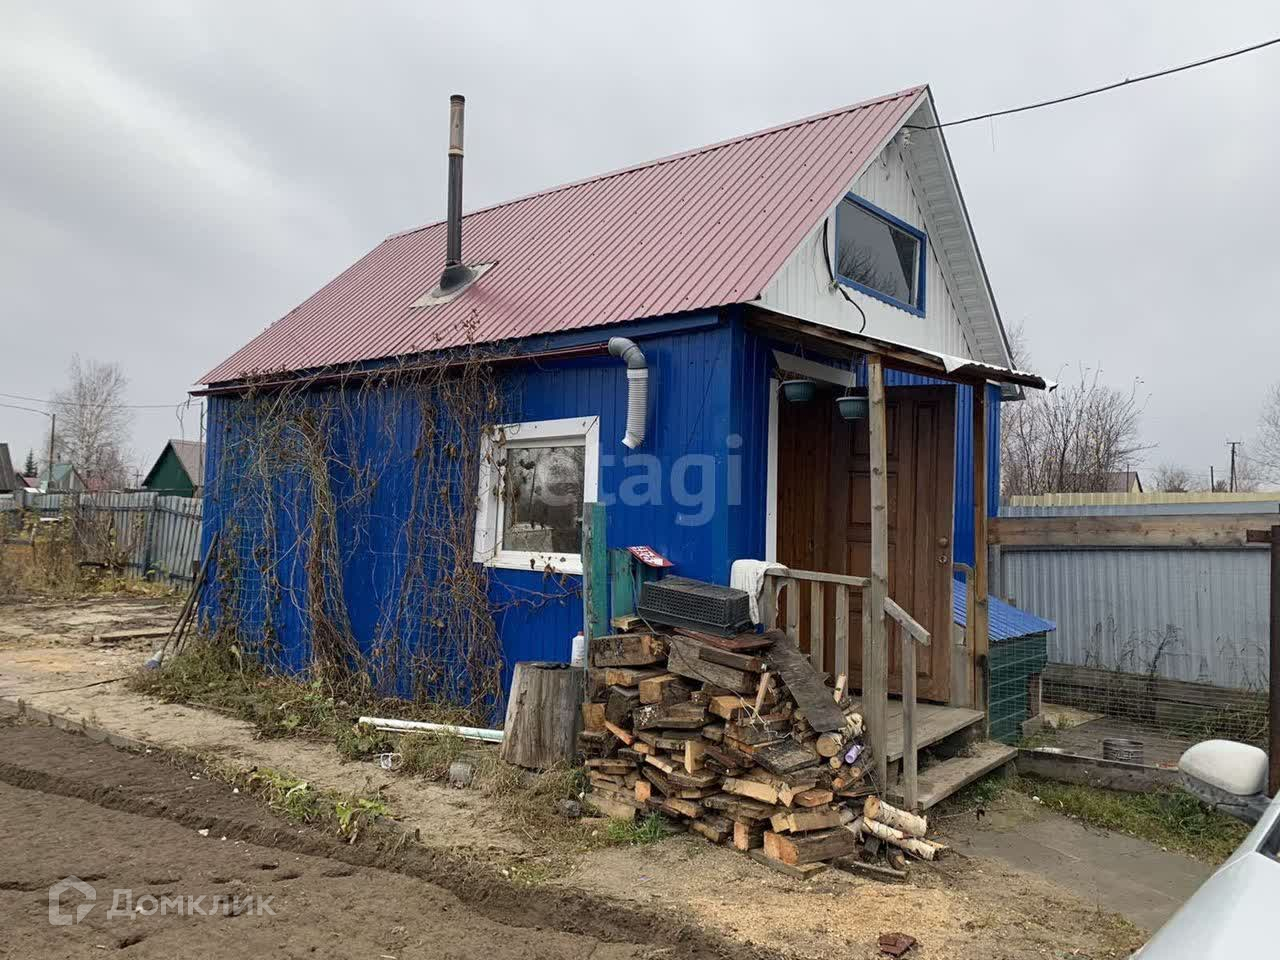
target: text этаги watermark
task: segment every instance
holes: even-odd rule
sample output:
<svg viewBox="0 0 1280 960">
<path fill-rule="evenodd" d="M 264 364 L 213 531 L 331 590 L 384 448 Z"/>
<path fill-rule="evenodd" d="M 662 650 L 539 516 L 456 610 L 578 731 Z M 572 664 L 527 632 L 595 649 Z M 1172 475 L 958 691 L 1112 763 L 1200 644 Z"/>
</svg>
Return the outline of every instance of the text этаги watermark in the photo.
<svg viewBox="0 0 1280 960">
<path fill-rule="evenodd" d="M 105 910 L 108 919 L 132 919 L 157 915 L 184 916 L 213 916 L 276 915 L 270 903 L 274 896 L 186 895 L 155 895 L 144 893 L 136 897 L 131 889 L 112 889 L 111 906 Z M 90 884 L 70 875 L 48 888 L 50 925 L 61 926 L 79 923 L 99 905 L 97 890 Z M 79 903 L 72 897 L 64 904 L 64 895 L 72 892 L 78 895 Z"/>
</svg>

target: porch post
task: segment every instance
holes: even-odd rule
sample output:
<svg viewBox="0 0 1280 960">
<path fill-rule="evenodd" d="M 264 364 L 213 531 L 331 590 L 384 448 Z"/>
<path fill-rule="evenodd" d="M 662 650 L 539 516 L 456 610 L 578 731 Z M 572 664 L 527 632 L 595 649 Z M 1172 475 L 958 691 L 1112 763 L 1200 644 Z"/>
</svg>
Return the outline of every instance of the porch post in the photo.
<svg viewBox="0 0 1280 960">
<path fill-rule="evenodd" d="M 988 450 L 986 384 L 980 382 L 973 385 L 973 426 L 974 552 L 973 575 L 968 586 L 972 616 L 972 653 L 974 709 L 981 709 L 985 715 L 983 730 L 985 735 L 989 721 L 989 697 L 988 692 L 989 670 L 988 541 Z"/>
<path fill-rule="evenodd" d="M 863 706 L 876 766 L 877 788 L 882 791 L 887 789 L 887 740 L 888 652 L 884 603 L 887 596 L 888 558 L 887 485 L 887 433 L 882 356 L 870 354 L 867 363 L 869 406 L 869 427 L 871 556 L 870 587 L 864 597 L 864 604 L 870 603 L 869 631 L 863 638 Z"/>
</svg>

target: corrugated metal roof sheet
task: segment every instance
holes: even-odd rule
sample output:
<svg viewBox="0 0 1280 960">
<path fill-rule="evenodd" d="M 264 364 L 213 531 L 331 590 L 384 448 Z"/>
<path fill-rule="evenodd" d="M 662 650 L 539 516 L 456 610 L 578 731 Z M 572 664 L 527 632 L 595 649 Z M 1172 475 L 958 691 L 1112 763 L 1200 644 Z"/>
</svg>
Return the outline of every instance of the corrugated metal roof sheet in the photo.
<svg viewBox="0 0 1280 960">
<path fill-rule="evenodd" d="M 463 218 L 463 247 L 466 263 L 497 263 L 458 298 L 444 305 L 414 308 L 413 304 L 437 283 L 445 256 L 444 222 L 392 236 L 201 379 L 204 383 L 227 382 L 253 373 L 302 370 L 444 348 L 610 324 L 755 300 L 802 237 L 882 148 L 925 94 L 924 86 L 474 212 Z"/>
<path fill-rule="evenodd" d="M 989 640 L 994 642 L 1057 630 L 1055 623 L 1018 609 L 994 596 L 988 596 L 989 624 Z M 967 585 L 963 579 L 954 580 L 953 601 L 953 614 L 956 625 L 963 627 L 967 625 L 967 613 L 966 609 Z"/>
<path fill-rule="evenodd" d="M 203 485 L 204 473 L 205 443 L 197 441 L 190 441 L 178 439 L 170 439 L 169 443 L 178 458 L 193 484 L 198 487 Z"/>
</svg>

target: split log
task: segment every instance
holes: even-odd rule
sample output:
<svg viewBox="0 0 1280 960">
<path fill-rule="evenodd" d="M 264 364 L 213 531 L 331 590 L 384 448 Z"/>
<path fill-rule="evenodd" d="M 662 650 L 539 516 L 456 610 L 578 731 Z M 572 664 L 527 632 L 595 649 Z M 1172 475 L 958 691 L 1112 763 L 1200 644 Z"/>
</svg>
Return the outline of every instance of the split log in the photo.
<svg viewBox="0 0 1280 960">
<path fill-rule="evenodd" d="M 802 810 L 775 814 L 770 821 L 773 830 L 780 833 L 800 833 L 833 828 L 841 825 L 840 813 L 832 807 L 821 809 Z"/>
<path fill-rule="evenodd" d="M 931 861 L 938 858 L 947 849 L 944 845 L 922 839 L 907 836 L 901 831 L 874 820 L 869 820 L 864 816 L 862 820 L 862 828 L 864 832 L 902 849 L 918 858 Z"/>
<path fill-rule="evenodd" d="M 701 804 L 694 801 L 672 797 L 668 797 L 660 804 L 660 810 L 665 813 L 691 819 L 695 819 L 703 813 L 703 808 Z"/>
<path fill-rule="evenodd" d="M 604 725 L 607 730 L 625 744 L 629 746 L 634 743 L 634 737 L 630 732 L 615 724 L 605 719 Z"/>
<path fill-rule="evenodd" d="M 834 798 L 833 791 L 825 789 L 809 788 L 796 793 L 792 799 L 795 804 L 804 807 L 816 807 L 830 804 Z"/>
<path fill-rule="evenodd" d="M 674 674 L 664 672 L 662 675 L 641 680 L 639 684 L 640 701 L 645 704 L 663 704 L 672 703 L 688 700 L 692 692 L 687 684 Z"/>
<path fill-rule="evenodd" d="M 766 671 L 760 677 L 756 693 L 754 704 L 754 711 L 758 715 L 762 707 L 769 692 L 772 676 L 770 672 Z"/>
<path fill-rule="evenodd" d="M 749 822 L 741 820 L 735 820 L 733 826 L 733 844 L 735 849 L 745 852 L 761 846 L 763 842 L 763 827 L 757 822 Z"/>
<path fill-rule="evenodd" d="M 605 729 L 605 703 L 584 703 L 582 707 L 583 728 L 588 731 L 601 731 Z"/>
<path fill-rule="evenodd" d="M 735 721 L 748 712 L 747 703 L 738 695 L 722 695 L 710 698 L 707 708 L 709 712 L 727 721 Z"/>
<path fill-rule="evenodd" d="M 658 635 L 643 633 L 627 634 L 593 637 L 591 641 L 591 664 L 597 667 L 611 667 L 646 666 L 660 663 L 666 656 L 666 643 L 664 638 Z"/>
<path fill-rule="evenodd" d="M 637 807 L 633 801 L 630 802 L 594 791 L 585 799 L 603 815 L 611 819 L 634 820 L 637 812 Z"/>
<path fill-rule="evenodd" d="M 733 822 L 726 818 L 712 815 L 706 815 L 689 823 L 690 829 L 702 835 L 714 843 L 720 843 L 729 838 L 733 831 Z"/>
<path fill-rule="evenodd" d="M 723 688 L 727 691 L 744 694 L 754 691 L 757 685 L 757 676 L 752 673 L 704 660 L 700 656 L 701 645 L 692 640 L 681 637 L 671 637 L 667 670 L 672 673 Z"/>
<path fill-rule="evenodd" d="M 778 789 L 773 785 L 752 780 L 735 778 L 726 778 L 723 784 L 724 791 L 741 796 L 745 796 L 769 805 L 775 805 L 779 802 Z"/>
<path fill-rule="evenodd" d="M 702 646 L 699 652 L 699 658 L 705 661 L 722 665 L 749 672 L 760 673 L 767 669 L 767 662 L 759 657 L 730 651 L 711 646 Z"/>
<path fill-rule="evenodd" d="M 608 690 L 608 695 L 606 705 L 606 719 L 615 724 L 622 725 L 630 715 L 640 704 L 639 693 L 638 689 L 615 686 L 610 686 Z"/>
<path fill-rule="evenodd" d="M 705 761 L 705 742 L 690 739 L 685 745 L 684 765 L 687 773 L 692 774 L 702 771 Z"/>
<path fill-rule="evenodd" d="M 505 734 L 500 752 L 501 758 L 508 763 L 534 769 L 543 769 L 572 761 L 581 718 L 580 705 L 584 681 L 582 668 L 552 662 L 522 662 L 516 664 L 505 722 Z"/>
<path fill-rule="evenodd" d="M 807 879 L 826 870 L 828 866 L 824 863 L 790 864 L 776 859 L 759 849 L 748 850 L 748 855 L 756 861 L 790 877 L 797 879 Z"/>
<path fill-rule="evenodd" d="M 767 855 L 792 865 L 828 860 L 853 853 L 856 847 L 856 839 L 845 829 L 833 829 L 819 832 L 785 836 L 770 830 L 764 833 L 764 850 Z"/>
<path fill-rule="evenodd" d="M 608 667 L 603 669 L 605 683 L 612 686 L 631 687 L 638 687 L 642 681 L 654 679 L 666 673 L 661 667 Z"/>
<path fill-rule="evenodd" d="M 637 769 L 635 762 L 627 760 L 598 758 L 587 760 L 585 765 L 587 769 L 604 774 L 622 776 Z"/>
<path fill-rule="evenodd" d="M 894 807 L 875 796 L 868 796 L 864 803 L 863 814 L 866 819 L 877 821 L 900 831 L 908 836 L 924 838 L 927 834 L 928 824 L 926 818 Z"/>
</svg>

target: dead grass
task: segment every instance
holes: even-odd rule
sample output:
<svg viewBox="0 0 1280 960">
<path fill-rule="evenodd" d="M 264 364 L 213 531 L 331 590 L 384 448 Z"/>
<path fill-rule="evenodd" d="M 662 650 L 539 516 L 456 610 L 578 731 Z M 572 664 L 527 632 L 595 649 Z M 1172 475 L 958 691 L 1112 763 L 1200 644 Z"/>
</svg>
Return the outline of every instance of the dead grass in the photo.
<svg viewBox="0 0 1280 960">
<path fill-rule="evenodd" d="M 324 683 L 270 675 L 253 662 L 241 660 L 232 649 L 203 642 L 168 660 L 159 671 L 140 671 L 129 681 L 132 689 L 163 700 L 214 709 L 250 722 L 264 739 L 300 736 L 333 743 L 343 760 L 372 760 L 383 754 L 397 754 L 396 775 L 443 783 L 453 762 L 466 761 L 474 766 L 473 786 L 500 815 L 506 827 L 523 839 L 533 861 L 543 865 L 531 875 L 559 875 L 577 854 L 604 846 L 636 844 L 660 839 L 653 822 L 622 826 L 565 816 L 560 801 L 582 801 L 588 786 L 582 768 L 566 766 L 536 773 L 501 762 L 496 748 L 447 734 L 411 733 L 386 735 L 356 721 L 362 714 L 483 726 L 483 720 L 443 704 L 420 704 L 371 696 L 360 690 L 344 691 Z"/>
</svg>

